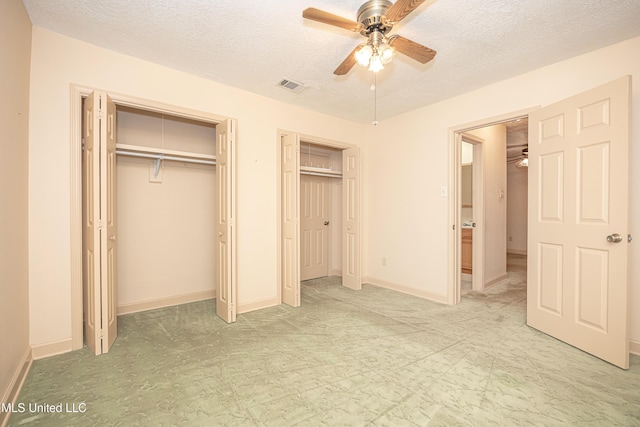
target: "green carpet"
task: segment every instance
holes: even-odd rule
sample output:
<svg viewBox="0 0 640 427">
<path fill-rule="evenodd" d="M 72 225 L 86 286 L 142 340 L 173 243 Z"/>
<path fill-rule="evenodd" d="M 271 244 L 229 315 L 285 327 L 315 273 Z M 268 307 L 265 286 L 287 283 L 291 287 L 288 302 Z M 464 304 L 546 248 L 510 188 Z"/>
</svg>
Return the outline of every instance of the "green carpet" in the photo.
<svg viewBox="0 0 640 427">
<path fill-rule="evenodd" d="M 27 410 L 11 415 L 9 425 L 84 426 L 238 425 L 257 426 L 316 425 L 337 426 L 384 425 L 389 426 L 588 425 L 593 426 L 640 425 L 640 357 L 631 355 L 631 370 L 624 371 L 526 326 L 526 289 L 523 271 L 511 272 L 509 281 L 485 294 L 469 293 L 458 306 L 447 306 L 369 285 L 356 292 L 340 286 L 340 277 L 304 282 L 301 308 L 281 306 L 239 315 L 237 323 L 229 325 L 215 317 L 213 300 L 128 315 L 119 317 L 119 336 L 110 354 L 95 357 L 87 349 L 35 361 L 18 400 Z M 67 405 L 85 412 L 46 413 L 28 410 L 30 404 Z"/>
</svg>

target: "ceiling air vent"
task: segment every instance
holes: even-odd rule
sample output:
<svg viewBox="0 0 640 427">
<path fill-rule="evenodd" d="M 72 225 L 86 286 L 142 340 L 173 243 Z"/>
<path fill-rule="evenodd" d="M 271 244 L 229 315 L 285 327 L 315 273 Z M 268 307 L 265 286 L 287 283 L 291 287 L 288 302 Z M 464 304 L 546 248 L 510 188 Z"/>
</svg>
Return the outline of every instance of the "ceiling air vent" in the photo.
<svg viewBox="0 0 640 427">
<path fill-rule="evenodd" d="M 303 84 L 289 79 L 283 78 L 282 80 L 277 83 L 277 85 L 292 92 L 299 93 L 301 92 L 308 87 Z"/>
</svg>

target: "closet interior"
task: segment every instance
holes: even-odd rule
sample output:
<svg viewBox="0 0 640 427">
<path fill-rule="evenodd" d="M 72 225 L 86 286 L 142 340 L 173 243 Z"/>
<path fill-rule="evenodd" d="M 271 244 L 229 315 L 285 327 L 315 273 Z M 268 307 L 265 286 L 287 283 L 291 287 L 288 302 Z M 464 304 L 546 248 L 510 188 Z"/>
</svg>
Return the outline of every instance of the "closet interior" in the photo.
<svg viewBox="0 0 640 427">
<path fill-rule="evenodd" d="M 306 142 L 302 139 L 300 146 L 300 280 L 306 280 L 333 275 L 341 275 L 342 264 L 342 150 Z"/>
<path fill-rule="evenodd" d="M 117 240 L 117 298 L 118 315 L 214 297 L 215 293 L 215 204 L 216 200 L 215 169 L 216 128 L 214 124 L 133 108 L 117 106 L 116 216 L 118 225 Z"/>
</svg>

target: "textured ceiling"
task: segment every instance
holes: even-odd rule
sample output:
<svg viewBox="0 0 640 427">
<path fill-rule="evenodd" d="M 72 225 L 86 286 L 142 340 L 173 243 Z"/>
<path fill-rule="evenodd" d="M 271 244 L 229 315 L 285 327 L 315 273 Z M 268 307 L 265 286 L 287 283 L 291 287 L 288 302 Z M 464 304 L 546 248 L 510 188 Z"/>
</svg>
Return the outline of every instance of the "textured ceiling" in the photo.
<svg viewBox="0 0 640 427">
<path fill-rule="evenodd" d="M 363 38 L 359 34 L 302 19 L 302 10 L 313 7 L 354 20 L 362 0 L 310 0 L 298 1 L 276 0 L 152 0 L 23 0 L 33 24 L 71 37 L 282 101 L 350 120 L 365 122 L 373 120 L 372 73 L 357 65 L 345 76 L 334 76 L 333 71 Z M 640 0 L 426 0 L 420 7 L 393 28 L 393 32 L 434 49 L 439 53 L 431 63 L 422 65 L 400 54 L 377 75 L 377 116 L 380 120 L 472 90 L 597 48 L 640 35 Z M 298 94 L 286 91 L 276 85 L 283 77 L 307 84 L 309 88 Z"/>
</svg>

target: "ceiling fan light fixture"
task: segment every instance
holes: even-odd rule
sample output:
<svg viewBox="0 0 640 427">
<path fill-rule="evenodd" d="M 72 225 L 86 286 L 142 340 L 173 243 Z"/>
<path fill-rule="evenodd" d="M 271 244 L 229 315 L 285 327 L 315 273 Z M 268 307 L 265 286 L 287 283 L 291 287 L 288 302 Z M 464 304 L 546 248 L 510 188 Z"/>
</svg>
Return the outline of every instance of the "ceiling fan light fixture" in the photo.
<svg viewBox="0 0 640 427">
<path fill-rule="evenodd" d="M 355 56 L 356 62 L 360 65 L 364 67 L 369 66 L 370 61 L 373 54 L 373 50 L 371 46 L 367 44 L 364 44 L 356 51 Z"/>
<path fill-rule="evenodd" d="M 371 59 L 369 67 L 369 71 L 376 73 L 384 68 L 383 63 L 379 54 L 374 54 L 374 55 Z"/>
<path fill-rule="evenodd" d="M 522 157 L 515 165 L 518 168 L 524 168 L 528 167 L 528 147 L 522 150 L 523 159 Z"/>
<path fill-rule="evenodd" d="M 389 0 L 366 0 L 358 10 L 356 20 L 349 19 L 311 7 L 303 10 L 303 18 L 330 25 L 358 33 L 367 38 L 367 42 L 356 47 L 334 71 L 335 75 L 341 76 L 347 74 L 356 63 L 367 68 L 374 73 L 384 68 L 384 65 L 391 61 L 396 51 L 401 53 L 422 64 L 426 64 L 434 58 L 436 51 L 398 35 L 387 36 L 396 24 L 402 20 L 422 4 L 426 0 L 397 0 L 393 2 Z"/>
<path fill-rule="evenodd" d="M 368 43 L 360 45 L 359 49 L 357 49 L 354 55 L 357 63 L 375 73 L 383 69 L 385 64 L 388 64 L 392 59 L 395 53 L 395 48 L 391 46 L 387 43 L 383 33 L 376 30 L 370 34 Z"/>
<path fill-rule="evenodd" d="M 383 64 L 387 64 L 393 59 L 395 52 L 395 48 L 392 47 L 387 44 L 382 44 L 378 49 L 381 60 Z"/>
</svg>

